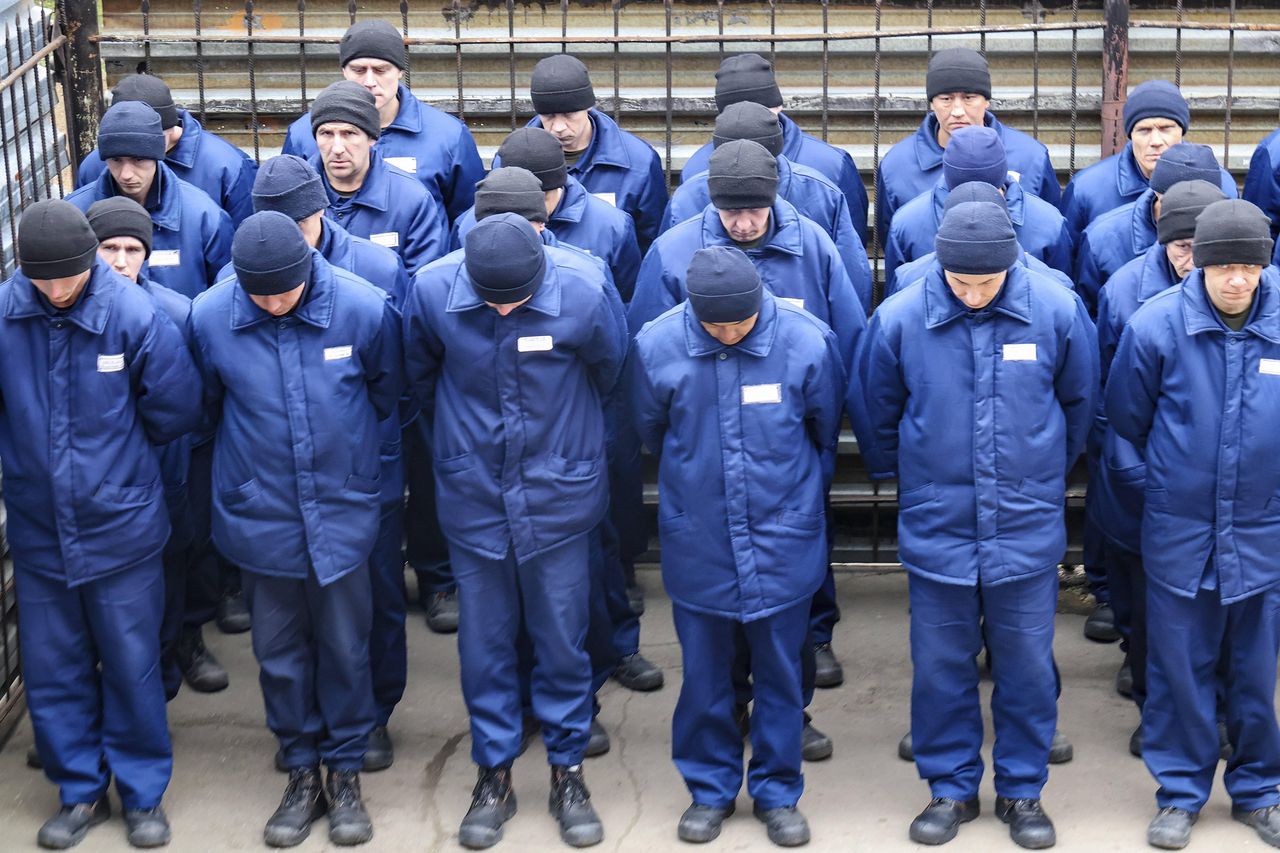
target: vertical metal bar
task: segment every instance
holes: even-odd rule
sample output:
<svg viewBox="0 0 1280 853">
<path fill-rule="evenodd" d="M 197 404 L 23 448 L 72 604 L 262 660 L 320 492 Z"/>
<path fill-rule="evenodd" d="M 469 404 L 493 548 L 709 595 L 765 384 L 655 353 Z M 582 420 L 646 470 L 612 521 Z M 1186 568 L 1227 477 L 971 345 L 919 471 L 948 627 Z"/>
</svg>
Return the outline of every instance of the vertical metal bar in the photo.
<svg viewBox="0 0 1280 853">
<path fill-rule="evenodd" d="M 933 52 L 933 43 L 934 37 L 932 32 L 934 24 L 934 0 L 928 0 L 926 7 L 926 26 L 929 31 L 926 37 L 927 45 L 927 53 L 930 57 Z"/>
<path fill-rule="evenodd" d="M 100 53 L 95 39 L 99 31 L 98 7 L 96 0 L 60 0 L 59 21 L 68 39 L 65 57 L 67 70 L 65 107 L 66 123 L 69 130 L 73 167 L 77 167 L 84 156 L 95 148 L 98 124 L 103 96 Z"/>
<path fill-rule="evenodd" d="M 151 10 L 149 0 L 142 0 L 141 4 L 141 8 L 143 31 L 143 44 L 144 54 L 143 69 L 145 73 L 151 73 L 151 45 L 149 37 L 150 35 L 150 14 Z"/>
<path fill-rule="evenodd" d="M 29 121 L 24 121 L 29 159 L 28 172 L 31 176 L 33 198 L 47 198 L 47 175 L 46 177 L 46 193 L 40 193 L 39 175 L 44 171 L 44 150 L 37 157 L 33 123 L 43 128 L 43 115 L 37 100 L 36 113 L 32 113 L 28 81 L 24 80 L 15 82 L 10 91 L 21 88 L 23 112 L 17 112 L 17 97 L 13 98 L 15 118 L 20 115 L 25 115 Z M 34 40 L 31 41 L 30 52 L 24 54 L 21 23 L 15 20 L 14 29 L 17 52 L 16 56 L 19 64 L 36 51 Z M 24 77 L 35 74 L 37 70 L 33 68 Z M 30 81 L 34 85 L 34 75 Z M 28 18 L 28 29 L 31 22 Z"/>
<path fill-rule="evenodd" d="M 1032 101 L 1032 136 L 1038 138 L 1039 134 L 1040 116 L 1039 105 L 1040 101 L 1039 94 L 1040 90 L 1039 79 L 1039 64 L 1040 52 L 1038 31 L 1032 31 L 1032 70 L 1033 74 Z M 1038 12 L 1035 24 L 1041 23 L 1040 13 Z"/>
<path fill-rule="evenodd" d="M 723 38 L 725 29 L 724 21 L 725 7 L 724 0 L 717 0 L 717 33 L 721 38 L 717 41 L 718 51 L 718 60 L 722 62 L 725 57 L 725 42 Z"/>
<path fill-rule="evenodd" d="M 770 32 L 771 36 L 777 34 L 777 0 L 769 0 L 770 14 Z M 769 60 L 772 66 L 776 69 L 776 63 L 777 41 L 770 41 L 770 51 Z"/>
<path fill-rule="evenodd" d="M 305 16 L 306 12 L 306 0 L 297 0 L 298 16 L 298 27 L 300 40 L 299 45 L 300 77 L 300 97 L 303 111 L 308 111 L 307 82 L 307 62 L 305 38 L 306 30 Z"/>
<path fill-rule="evenodd" d="M 673 168 L 672 157 L 673 139 L 672 135 L 673 113 L 672 97 L 673 85 L 673 62 L 672 43 L 668 40 L 665 44 L 666 93 L 664 177 L 669 187 Z M 665 30 L 666 36 L 670 37 L 672 33 L 672 0 L 664 0 Z"/>
<path fill-rule="evenodd" d="M 463 49 L 460 42 L 455 42 L 457 102 L 457 111 L 459 119 L 465 120 L 465 104 L 463 84 Z M 454 23 L 455 39 L 461 39 L 461 19 L 462 13 L 461 0 L 453 0 Z"/>
<path fill-rule="evenodd" d="M 1229 169 L 1232 124 L 1234 76 L 1234 60 L 1236 37 L 1234 26 L 1229 31 L 1228 39 L 1226 97 L 1224 120 L 1224 141 L 1222 167 Z M 1229 21 L 1233 26 L 1236 22 L 1236 0 L 1230 0 L 1229 11 Z"/>
<path fill-rule="evenodd" d="M 400 9 L 403 35 L 407 40 L 409 36 L 409 10 L 407 0 L 400 0 Z M 403 77 L 406 87 L 412 88 L 411 81 L 412 63 L 411 60 L 407 63 L 410 67 L 405 69 Z M 411 48 L 406 44 L 406 57 Z"/>
<path fill-rule="evenodd" d="M 255 51 L 252 39 L 254 28 L 254 0 L 245 0 L 245 22 L 248 39 L 246 43 L 247 53 L 248 77 L 250 92 L 251 125 L 255 161 L 260 163 L 260 133 L 256 84 Z"/>
<path fill-rule="evenodd" d="M 205 65 L 202 42 L 197 40 L 195 47 L 195 60 L 198 90 L 200 120 L 202 124 L 207 123 L 207 108 L 205 82 Z M 202 0 L 193 0 L 193 20 L 196 37 L 202 35 Z M 304 97 L 305 101 L 305 75 L 304 77 Z"/>
<path fill-rule="evenodd" d="M 1127 81 L 1129 5 L 1128 0 L 1104 0 L 1103 68 L 1101 156 L 1105 158 L 1119 151 L 1125 143 L 1125 137 L 1122 112 L 1126 98 Z"/>
<path fill-rule="evenodd" d="M 882 0 L 875 0 L 875 29 L 877 36 L 873 42 L 874 53 L 873 64 L 873 172 L 878 175 L 880 166 L 881 109 L 881 55 L 882 41 L 880 37 L 882 14 Z M 876 215 L 871 217 L 873 232 L 873 250 L 871 258 L 873 277 L 873 305 L 878 305 L 883 295 L 883 286 L 880 275 L 882 269 L 881 252 L 883 238 L 875 224 L 880 221 L 878 208 L 882 201 L 877 197 L 873 200 L 877 208 Z"/>
<path fill-rule="evenodd" d="M 21 169 L 14 169 L 10 159 L 10 144 L 8 130 L 4 121 L 0 121 L 0 154 L 3 160 L 4 173 L 7 177 L 5 184 L 5 191 L 11 239 L 15 254 L 18 246 L 18 232 L 17 225 L 19 212 L 23 204 L 14 205 L 15 183 L 21 195 L 21 184 L 18 178 Z M 15 113 L 14 128 L 16 142 L 17 122 Z"/>
<path fill-rule="evenodd" d="M 356 23 L 357 7 L 356 0 L 348 0 L 348 4 L 347 8 L 349 20 L 349 25 Z"/>
<path fill-rule="evenodd" d="M 1183 17 L 1183 0 L 1177 0 L 1176 7 L 1175 49 L 1174 54 L 1175 61 L 1174 84 L 1179 87 L 1181 86 L 1182 60 L 1182 37 L 1183 33 L 1182 29 Z"/>
<path fill-rule="evenodd" d="M 829 48 L 830 42 L 825 38 L 821 44 L 822 74 L 822 89 L 821 128 L 823 142 L 828 141 L 829 135 L 829 79 L 830 65 Z M 829 0 L 822 0 L 822 31 L 824 35 L 829 34 Z"/>
<path fill-rule="evenodd" d="M 58 198 L 66 194 L 62 172 L 63 166 L 62 147 L 58 143 L 58 133 L 54 118 L 54 111 L 57 100 L 54 85 L 55 69 L 52 54 L 44 59 L 45 82 L 47 102 L 49 113 L 48 123 L 52 129 L 56 154 L 54 172 L 56 176 L 58 187 Z M 52 33 L 48 14 L 46 10 L 42 15 L 41 27 L 46 38 L 50 38 Z M 42 122 L 42 148 L 45 144 L 44 134 L 44 125 Z"/>
<path fill-rule="evenodd" d="M 620 71 L 621 56 L 620 43 L 616 40 L 620 33 L 620 18 L 621 4 L 627 0 L 612 0 L 613 34 L 615 39 L 613 45 L 613 80 L 614 100 L 613 119 L 617 122 L 621 122 Z"/>
<path fill-rule="evenodd" d="M 23 82 L 21 78 L 8 88 L 9 102 L 9 113 L 13 122 L 13 141 L 14 155 L 18 161 L 18 169 L 12 171 L 6 168 L 6 177 L 9 183 L 17 185 L 20 202 L 20 206 L 25 207 L 29 201 L 26 185 L 25 174 L 26 170 L 22 169 L 21 132 L 27 122 L 22 120 L 23 114 L 18 111 L 18 106 L 16 90 Z M 8 23 L 4 27 L 3 41 L 6 61 L 14 58 L 13 42 Z M 34 154 L 32 150 L 29 168 L 35 168 Z M 15 65 L 21 65 L 21 55 L 16 55 Z M 28 126 L 28 142 L 30 142 L 30 134 Z"/>
<path fill-rule="evenodd" d="M 514 0 L 507 0 L 506 5 L 508 17 L 508 32 L 509 72 L 510 116 L 511 130 L 517 129 L 518 123 L 516 99 L 516 55 L 514 39 Z"/>
<path fill-rule="evenodd" d="M 987 0 L 980 0 L 979 9 L 979 26 L 984 28 L 980 34 L 980 43 L 979 50 L 985 55 L 987 45 L 985 28 L 987 24 Z"/>
<path fill-rule="evenodd" d="M 1071 61 L 1072 65 L 1071 76 L 1069 146 L 1069 177 L 1074 175 L 1076 168 L 1076 157 L 1078 122 L 1078 94 L 1079 54 L 1078 45 L 1079 33 L 1078 29 L 1073 28 L 1071 35 Z M 1079 24 L 1079 0 L 1072 0 L 1072 24 Z"/>
<path fill-rule="evenodd" d="M 560 0 L 561 14 L 561 38 L 567 38 L 568 30 L 568 0 Z M 568 53 L 568 45 L 567 41 L 561 41 L 560 48 L 562 53 Z"/>
</svg>

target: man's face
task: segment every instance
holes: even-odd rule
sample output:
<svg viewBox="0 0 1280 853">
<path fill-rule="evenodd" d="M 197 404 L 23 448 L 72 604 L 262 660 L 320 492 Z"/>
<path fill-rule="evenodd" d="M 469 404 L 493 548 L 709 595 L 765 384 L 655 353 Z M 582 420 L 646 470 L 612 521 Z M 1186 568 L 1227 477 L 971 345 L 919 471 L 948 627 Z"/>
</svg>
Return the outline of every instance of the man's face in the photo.
<svg viewBox="0 0 1280 853">
<path fill-rule="evenodd" d="M 745 338 L 755 326 L 759 316 L 758 312 L 743 320 L 733 323 L 716 323 L 700 322 L 702 328 L 710 335 L 722 344 L 729 346 L 735 345 Z"/>
<path fill-rule="evenodd" d="M 558 206 L 564 194 L 564 188 L 558 188 L 544 192 L 544 204 L 548 217 L 552 215 Z"/>
<path fill-rule="evenodd" d="M 531 295 L 515 303 L 494 303 L 486 301 L 485 304 L 503 317 L 507 316 L 528 302 L 533 297 Z"/>
<path fill-rule="evenodd" d="M 260 308 L 273 316 L 282 316 L 287 314 L 297 306 L 303 294 L 306 282 L 304 281 L 294 288 L 279 294 L 266 296 L 253 294 L 249 294 L 251 300 Z"/>
<path fill-rule="evenodd" d="M 146 251 L 144 245 L 137 238 L 128 236 L 115 236 L 101 241 L 98 248 L 98 256 L 120 274 L 136 282 L 141 268 L 146 259 Z"/>
<path fill-rule="evenodd" d="M 940 142 L 945 145 L 951 134 L 964 127 L 983 125 L 990 100 L 978 93 L 953 92 L 936 95 L 931 99 L 930 107 L 938 122 L 940 133 Z"/>
<path fill-rule="evenodd" d="M 32 279 L 33 284 L 54 307 L 61 309 L 69 308 L 76 302 L 82 292 L 90 277 L 92 270 L 88 270 L 75 276 L 52 279 Z"/>
<path fill-rule="evenodd" d="M 301 220 L 297 223 L 309 246 L 313 248 L 317 247 L 323 232 L 323 210 L 315 213 Z"/>
<path fill-rule="evenodd" d="M 183 134 L 183 126 L 179 124 L 163 131 L 165 139 L 165 147 L 166 153 L 170 153 L 180 140 Z"/>
<path fill-rule="evenodd" d="M 1130 139 L 1134 158 L 1144 175 L 1149 178 L 1161 154 L 1171 146 L 1182 141 L 1183 133 L 1181 126 L 1171 119 L 1155 117 L 1142 120 L 1136 123 L 1130 135 Z"/>
<path fill-rule="evenodd" d="M 1193 241 L 1190 237 L 1185 239 L 1175 240 L 1165 244 L 1166 257 L 1180 279 L 1185 277 L 1194 267 L 1193 256 Z"/>
<path fill-rule="evenodd" d="M 145 206 L 145 200 L 154 180 L 157 169 L 157 160 L 129 157 L 113 157 L 107 159 L 107 167 L 112 177 L 123 195 Z"/>
<path fill-rule="evenodd" d="M 717 210 L 721 223 L 732 240 L 739 243 L 748 243 L 760 239 L 767 231 L 771 207 L 747 209 L 729 209 Z"/>
<path fill-rule="evenodd" d="M 343 122 L 326 122 L 316 129 L 316 143 L 327 175 L 333 184 L 361 183 L 368 169 L 373 141 L 365 132 L 351 124 Z"/>
<path fill-rule="evenodd" d="M 1263 267 L 1249 264 L 1229 264 L 1225 265 L 1209 265 L 1202 270 L 1207 292 L 1213 305 L 1224 314 L 1237 315 L 1249 309 L 1262 274 Z"/>
<path fill-rule="evenodd" d="M 355 82 L 362 86 L 374 96 L 377 108 L 381 111 L 384 105 L 396 98 L 398 85 L 403 76 L 403 72 L 395 64 L 381 59 L 371 58 L 354 58 L 341 69 L 345 79 Z"/>
<path fill-rule="evenodd" d="M 944 271 L 946 281 L 954 295 L 970 310 L 979 310 L 987 306 L 995 299 L 1007 277 L 1007 270 L 992 274 L 962 274 Z"/>
<path fill-rule="evenodd" d="M 583 110 L 575 112 L 539 115 L 543 128 L 554 135 L 566 152 L 579 152 L 585 150 L 591 141 L 592 131 L 589 110 Z"/>
</svg>

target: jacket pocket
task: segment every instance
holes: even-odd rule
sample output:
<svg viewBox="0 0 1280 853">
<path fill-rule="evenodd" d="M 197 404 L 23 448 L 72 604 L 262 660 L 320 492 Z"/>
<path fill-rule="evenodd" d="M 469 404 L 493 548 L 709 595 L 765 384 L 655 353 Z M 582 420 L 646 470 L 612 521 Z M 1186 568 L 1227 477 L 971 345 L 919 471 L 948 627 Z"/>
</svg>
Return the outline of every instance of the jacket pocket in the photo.
<svg viewBox="0 0 1280 853">
<path fill-rule="evenodd" d="M 472 468 L 474 463 L 473 455 L 470 451 L 459 455 L 443 459 L 437 459 L 433 460 L 434 469 L 442 474 L 461 473 Z"/>
<path fill-rule="evenodd" d="M 95 498 L 103 502 L 121 505 L 142 505 L 151 501 L 160 487 L 158 480 L 146 485 L 134 486 L 119 486 L 104 481 L 95 493 Z"/>
<path fill-rule="evenodd" d="M 935 483 L 930 482 L 898 493 L 898 503 L 899 509 L 909 509 L 933 501 L 937 496 L 937 491 Z"/>
<path fill-rule="evenodd" d="M 691 522 L 686 513 L 679 513 L 666 516 L 659 514 L 658 519 L 658 524 L 660 532 L 666 532 L 670 533 L 680 531 L 689 527 Z"/>
<path fill-rule="evenodd" d="M 258 482 L 255 478 L 237 486 L 220 491 L 220 496 L 224 507 L 229 508 L 245 505 L 259 496 L 261 492 Z"/>
<path fill-rule="evenodd" d="M 356 474 L 352 474 L 347 477 L 344 488 L 351 491 L 366 494 L 373 494 L 378 492 L 379 488 L 379 484 L 377 479 L 361 476 Z"/>
<path fill-rule="evenodd" d="M 778 522 L 782 527 L 811 532 L 821 530 L 823 525 L 824 517 L 823 513 L 808 513 L 784 509 L 779 512 Z"/>
<path fill-rule="evenodd" d="M 1130 484 L 1137 483 L 1145 481 L 1146 475 L 1146 463 L 1122 468 L 1112 468 L 1108 466 L 1109 474 L 1117 483 Z M 1278 498 L 1272 498 L 1273 502 Z"/>
<path fill-rule="evenodd" d="M 1169 503 L 1169 497 L 1167 489 L 1161 488 L 1147 488 L 1144 494 L 1144 502 L 1147 507 L 1168 507 Z"/>
<path fill-rule="evenodd" d="M 597 476 L 599 469 L 599 460 L 571 460 L 549 451 L 547 457 L 548 469 L 553 475 L 569 480 L 589 480 Z"/>
<path fill-rule="evenodd" d="M 1049 504 L 1062 505 L 1065 500 L 1065 489 L 1036 480 L 1027 478 L 1020 481 L 1018 488 L 1020 493 L 1032 498 Z"/>
</svg>

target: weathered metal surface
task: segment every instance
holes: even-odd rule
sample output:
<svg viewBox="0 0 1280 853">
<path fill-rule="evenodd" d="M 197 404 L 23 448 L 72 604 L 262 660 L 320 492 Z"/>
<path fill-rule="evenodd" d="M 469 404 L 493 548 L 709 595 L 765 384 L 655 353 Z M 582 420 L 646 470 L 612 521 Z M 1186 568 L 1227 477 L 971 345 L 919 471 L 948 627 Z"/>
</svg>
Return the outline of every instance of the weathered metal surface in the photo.
<svg viewBox="0 0 1280 853">
<path fill-rule="evenodd" d="M 1103 78 L 1101 116 L 1102 129 L 1100 144 L 1101 153 L 1103 157 L 1116 153 L 1124 146 L 1126 139 L 1122 114 L 1127 92 L 1127 71 L 1129 56 L 1129 5 L 1127 0 L 1106 0 L 1104 11 L 1106 21 L 1103 38 Z"/>
<path fill-rule="evenodd" d="M 66 67 L 66 122 L 69 130 L 72 157 L 77 163 L 96 146 L 97 127 L 103 100 L 103 86 L 100 49 L 93 37 L 99 33 L 98 0 L 60 0 L 59 12 L 61 26 L 70 43 L 65 55 Z"/>
</svg>

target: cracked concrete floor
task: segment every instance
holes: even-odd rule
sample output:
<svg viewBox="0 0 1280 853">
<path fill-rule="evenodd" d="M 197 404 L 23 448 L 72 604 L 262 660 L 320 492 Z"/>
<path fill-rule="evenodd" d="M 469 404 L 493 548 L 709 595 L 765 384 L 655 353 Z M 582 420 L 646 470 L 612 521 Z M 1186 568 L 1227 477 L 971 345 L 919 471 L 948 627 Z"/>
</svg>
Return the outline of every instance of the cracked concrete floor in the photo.
<svg viewBox="0 0 1280 853">
<path fill-rule="evenodd" d="M 805 767 L 808 790 L 801 804 L 812 825 L 814 851 L 890 851 L 916 848 L 907 839 L 907 824 L 929 798 L 912 765 L 896 759 L 895 745 L 906 727 L 910 687 L 905 574 L 840 574 L 838 579 L 844 618 L 836 630 L 836 646 L 847 676 L 843 688 L 818 692 L 812 709 L 817 724 L 835 740 L 835 758 Z M 173 851 L 262 850 L 261 829 L 283 790 L 284 778 L 270 769 L 275 744 L 266 729 L 248 635 L 226 637 L 211 629 L 206 638 L 233 674 L 229 690 L 208 697 L 186 690 L 169 706 L 176 756 L 175 775 L 165 803 L 174 828 Z M 1145 849 L 1145 826 L 1153 811 L 1153 784 L 1141 762 L 1128 756 L 1125 745 L 1137 718 L 1133 707 L 1111 691 L 1120 651 L 1081 638 L 1082 615 L 1059 614 L 1056 643 L 1063 684 L 1061 727 L 1075 741 L 1076 760 L 1053 770 L 1044 796 L 1064 851 L 1125 851 Z M 465 812 L 474 778 L 453 638 L 429 634 L 418 611 L 410 611 L 410 685 L 390 727 L 398 750 L 394 768 L 362 777 L 366 800 L 375 822 L 375 838 L 365 851 L 458 850 L 456 826 Z M 667 672 L 667 687 L 653 694 L 633 694 L 612 683 L 602 691 L 602 720 L 614 739 L 611 753 L 587 763 L 586 777 L 607 832 L 601 850 L 656 851 L 678 849 L 674 827 L 689 798 L 669 756 L 669 721 L 680 684 L 680 655 L 657 570 L 640 572 L 649 599 L 643 629 L 644 653 Z M 0 851 L 29 850 L 40 822 L 56 808 L 56 793 L 39 772 L 26 769 L 23 759 L 33 737 L 25 721 L 0 753 Z M 541 746 L 536 744 L 514 768 L 520 808 L 498 850 L 564 850 L 546 810 L 547 775 Z M 1232 822 L 1220 779 L 1194 833 L 1191 850 L 1269 850 L 1248 828 Z M 952 851 L 1016 850 L 992 812 L 994 796 L 988 777 L 982 793 L 984 814 L 947 847 Z M 737 814 L 707 849 L 753 851 L 772 849 L 743 792 Z M 128 851 L 119 817 L 91 832 L 81 850 Z M 323 820 L 300 851 L 329 849 Z"/>
</svg>

